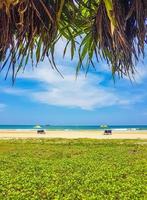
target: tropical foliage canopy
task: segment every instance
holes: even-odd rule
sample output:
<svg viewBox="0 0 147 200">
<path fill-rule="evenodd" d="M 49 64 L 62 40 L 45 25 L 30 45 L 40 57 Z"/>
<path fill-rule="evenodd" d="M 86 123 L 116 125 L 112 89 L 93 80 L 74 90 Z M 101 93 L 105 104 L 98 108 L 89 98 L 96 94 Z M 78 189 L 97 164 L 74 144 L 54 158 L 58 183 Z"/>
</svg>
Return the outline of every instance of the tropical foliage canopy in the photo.
<svg viewBox="0 0 147 200">
<path fill-rule="evenodd" d="M 67 40 L 63 53 L 63 57 L 66 53 L 67 47 L 70 46 L 71 58 L 72 60 L 76 51 L 77 51 L 79 56 L 79 61 L 77 64 L 77 72 L 83 67 L 88 69 L 90 65 L 95 66 L 95 57 L 99 62 L 99 59 L 104 58 L 112 70 L 112 74 L 118 73 L 119 76 L 128 76 L 133 74 L 135 65 L 141 55 L 144 55 L 146 39 L 147 6 L 147 0 L 0 0 L 0 68 L 1 72 L 7 66 L 6 78 L 10 70 L 12 70 L 12 76 L 14 80 L 19 70 L 25 67 L 30 59 L 32 60 L 32 64 L 38 64 L 39 61 L 43 61 L 46 56 L 54 69 L 56 67 L 54 55 L 55 45 L 62 36 Z"/>
</svg>

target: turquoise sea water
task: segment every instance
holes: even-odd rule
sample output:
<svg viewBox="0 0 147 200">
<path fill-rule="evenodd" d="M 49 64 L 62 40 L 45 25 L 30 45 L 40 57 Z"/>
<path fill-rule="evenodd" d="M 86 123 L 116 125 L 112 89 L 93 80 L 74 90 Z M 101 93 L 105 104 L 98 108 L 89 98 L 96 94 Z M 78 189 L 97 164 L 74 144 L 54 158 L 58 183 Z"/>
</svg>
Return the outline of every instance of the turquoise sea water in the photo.
<svg viewBox="0 0 147 200">
<path fill-rule="evenodd" d="M 40 125 L 42 129 L 53 130 L 101 130 L 108 129 L 125 130 L 131 129 L 138 130 L 147 130 L 147 125 L 122 125 L 118 126 L 118 125 L 116 126 L 112 125 L 111 127 L 111 125 L 106 128 L 103 128 L 99 126 L 101 125 L 93 126 L 60 126 L 44 125 Z M 36 125 L 0 125 L 0 129 L 5 130 L 5 129 L 14 130 L 29 130 L 36 129 L 35 126 Z"/>
</svg>

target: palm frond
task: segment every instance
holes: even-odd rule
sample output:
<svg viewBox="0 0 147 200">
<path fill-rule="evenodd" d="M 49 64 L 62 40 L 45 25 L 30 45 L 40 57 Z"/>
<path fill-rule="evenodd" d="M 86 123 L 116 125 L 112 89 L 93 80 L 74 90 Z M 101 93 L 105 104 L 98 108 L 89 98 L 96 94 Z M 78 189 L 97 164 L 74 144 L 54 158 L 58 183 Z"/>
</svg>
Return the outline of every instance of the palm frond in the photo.
<svg viewBox="0 0 147 200">
<path fill-rule="evenodd" d="M 144 56 L 144 52 L 146 40 L 147 3 L 146 0 L 94 0 L 92 1 L 86 0 L 9 0 L 0 0 L 0 72 L 7 67 L 6 78 L 10 70 L 12 71 L 12 79 L 14 81 L 17 74 L 21 68 L 25 68 L 30 60 L 32 60 L 32 65 L 36 65 L 46 57 L 48 57 L 52 67 L 56 69 L 56 64 L 54 55 L 55 45 L 62 36 L 68 41 L 63 52 L 64 56 L 68 46 L 70 43 L 71 51 L 71 59 L 73 59 L 75 51 L 78 49 L 79 55 L 79 61 L 77 67 L 77 75 L 78 72 L 84 64 L 85 59 L 87 59 L 86 66 L 88 70 L 91 65 L 95 67 L 95 56 L 98 62 L 100 58 L 105 59 L 112 69 L 112 73 L 114 76 L 117 72 L 119 76 L 128 76 L 134 72 L 135 64 L 139 59 L 140 55 Z M 81 36 L 81 42 L 78 46 L 76 39 Z"/>
</svg>

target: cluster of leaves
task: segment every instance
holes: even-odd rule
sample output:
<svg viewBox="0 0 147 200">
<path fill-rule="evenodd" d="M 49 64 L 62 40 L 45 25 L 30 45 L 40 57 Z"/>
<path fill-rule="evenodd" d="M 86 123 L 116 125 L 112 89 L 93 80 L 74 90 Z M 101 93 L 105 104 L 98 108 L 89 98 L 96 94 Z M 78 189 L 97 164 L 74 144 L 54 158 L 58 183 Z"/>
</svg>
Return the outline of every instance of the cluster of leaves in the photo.
<svg viewBox="0 0 147 200">
<path fill-rule="evenodd" d="M 115 140 L 111 141 L 97 140 L 60 140 L 57 139 L 53 140 L 13 140 L 5 141 L 7 140 L 0 141 L 0 200 L 19 199 L 59 199 L 74 200 L 83 199 L 87 200 L 108 199 L 125 199 L 142 200 L 147 198 L 146 188 L 147 154 L 147 145 L 142 141 L 125 141 Z"/>
<path fill-rule="evenodd" d="M 82 68 L 84 59 L 87 59 L 86 69 L 91 65 L 95 67 L 94 58 L 95 56 L 99 62 L 99 58 L 104 58 L 112 68 L 112 73 L 118 72 L 119 76 L 128 75 L 134 73 L 134 66 L 136 61 L 138 61 L 140 54 L 144 54 L 144 48 L 146 33 L 147 5 L 146 0 L 94 0 L 93 1 L 87 0 L 18 0 L 0 0 L 0 7 L 0 70 L 4 69 L 7 63 L 9 63 L 6 78 L 10 69 L 12 69 L 13 79 L 14 81 L 16 75 L 19 70 L 27 65 L 29 58 L 32 60 L 32 65 L 44 60 L 47 56 L 53 68 L 56 68 L 54 53 L 55 45 L 61 37 L 66 38 L 67 42 L 63 54 L 65 55 L 68 45 L 70 45 L 71 51 L 71 59 L 73 58 L 77 46 L 79 54 L 79 62 L 77 66 L 77 72 Z M 77 38 L 79 39 L 81 36 L 80 43 L 77 42 Z"/>
</svg>

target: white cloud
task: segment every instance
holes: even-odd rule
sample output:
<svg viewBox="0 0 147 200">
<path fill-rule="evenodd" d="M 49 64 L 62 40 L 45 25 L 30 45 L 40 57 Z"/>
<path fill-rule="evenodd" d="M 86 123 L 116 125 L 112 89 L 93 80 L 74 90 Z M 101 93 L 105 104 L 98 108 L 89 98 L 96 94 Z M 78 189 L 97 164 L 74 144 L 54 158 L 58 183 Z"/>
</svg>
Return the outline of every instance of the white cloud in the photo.
<svg viewBox="0 0 147 200">
<path fill-rule="evenodd" d="M 67 44 L 67 40 L 66 39 L 62 37 L 61 39 L 60 37 L 60 39 L 55 46 L 55 57 L 59 57 L 62 58 L 63 57 L 63 53 L 66 45 Z M 66 60 L 71 58 L 71 56 L 70 51 L 71 53 L 70 48 L 70 44 L 69 44 L 66 51 L 65 58 L 63 59 L 67 59 Z"/>
<path fill-rule="evenodd" d="M 19 93 L 22 94 L 27 95 L 27 93 L 36 101 L 50 105 L 70 107 L 72 108 L 77 107 L 87 110 L 93 110 L 91 109 L 117 105 L 122 105 L 126 106 L 130 104 L 135 102 L 135 98 L 128 98 L 128 96 L 124 97 L 122 95 L 118 94 L 116 90 L 107 87 L 103 87 L 101 84 L 102 78 L 90 73 L 88 75 L 86 79 L 84 74 L 79 75 L 77 80 L 75 80 L 75 73 L 73 69 L 69 67 L 64 67 L 58 66 L 64 77 L 64 79 L 54 70 L 52 70 L 45 62 L 43 67 L 42 65 L 32 73 L 29 71 L 25 72 L 21 77 L 26 79 L 39 81 L 42 88 L 42 90 L 37 91 L 25 92 L 25 90 L 21 90 L 17 89 L 17 90 L 8 93 L 15 94 Z"/>
<path fill-rule="evenodd" d="M 0 88 L 1 92 L 12 95 L 16 95 L 21 96 L 26 92 L 28 91 L 23 89 L 18 89 L 14 87 L 8 87 L 10 88 L 6 87 L 4 88 Z"/>
<path fill-rule="evenodd" d="M 138 67 L 136 68 L 136 72 L 134 78 L 137 83 L 142 83 L 143 82 L 146 77 L 147 79 L 147 67 L 143 66 Z"/>
<path fill-rule="evenodd" d="M 81 73 L 76 81 L 75 78 L 75 71 L 73 68 L 65 66 L 58 66 L 59 69 L 65 78 L 63 79 L 56 70 L 51 69 L 49 62 L 45 59 L 44 62 L 39 64 L 39 67 L 32 72 L 32 69 L 27 69 L 23 74 L 19 74 L 19 78 L 38 81 L 36 82 L 40 84 L 40 90 L 36 85 L 36 88 L 28 89 L 22 89 L 14 87 L 10 88 L 0 88 L 1 92 L 3 92 L 12 95 L 25 96 L 33 100 L 50 105 L 70 107 L 71 109 L 76 107 L 87 110 L 91 110 L 95 108 L 98 108 L 112 106 L 128 106 L 137 102 L 141 101 L 142 95 L 138 99 L 138 95 L 134 95 L 126 93 L 126 91 L 120 91 L 116 89 L 106 86 L 102 86 L 101 82 L 103 81 L 103 76 L 97 76 L 89 72 L 88 76 L 85 79 L 85 75 Z M 134 78 L 137 83 L 141 83 L 147 76 L 147 69 L 141 66 L 137 68 L 137 72 L 134 77 Z M 56 57 L 60 62 L 61 54 L 67 42 L 63 39 L 58 42 L 56 49 Z M 108 65 L 100 63 L 99 70 L 105 72 L 109 71 Z M 70 59 L 70 52 L 68 48 L 66 56 L 66 61 Z M 0 104 L 0 108 L 1 110 L 4 104 Z M 77 59 L 77 56 L 74 58 Z"/>
<path fill-rule="evenodd" d="M 0 103 L 0 111 L 3 111 L 5 109 L 6 105 L 2 103 Z"/>
<path fill-rule="evenodd" d="M 102 81 L 104 81 L 104 76 L 98 76 L 89 72 L 88 76 L 85 79 L 85 75 L 81 72 L 76 80 L 75 76 L 75 71 L 72 67 L 62 66 L 57 66 L 60 71 L 64 77 L 63 79 L 59 73 L 51 68 L 49 63 L 45 60 L 39 67 L 32 71 L 32 69 L 27 69 L 24 73 L 20 74 L 18 78 L 22 78 L 28 80 L 33 80 L 37 83 L 36 86 L 31 89 L 20 89 L 15 86 L 10 88 L 0 88 L 1 92 L 3 92 L 11 95 L 24 96 L 31 99 L 31 100 L 50 105 L 61 106 L 73 108 L 77 107 L 83 109 L 87 110 L 91 110 L 95 108 L 99 108 L 111 106 L 122 106 L 129 107 L 130 104 L 134 104 L 138 102 L 142 101 L 142 96 L 134 95 L 128 93 L 125 90 L 121 91 L 118 89 L 107 86 L 102 86 Z"/>
<path fill-rule="evenodd" d="M 134 75 L 131 76 L 131 80 L 138 84 L 144 83 L 143 82 L 147 77 L 147 66 L 146 66 L 142 64 L 143 65 L 139 65 L 136 67 Z M 130 81 L 129 77 L 125 77 L 126 79 Z"/>
<path fill-rule="evenodd" d="M 146 78 L 147 80 L 147 66 L 145 66 L 145 64 L 140 63 L 136 66 L 133 76 L 130 71 L 130 77 L 126 76 L 122 77 L 124 78 L 120 80 L 124 81 L 124 79 L 128 80 L 130 83 L 130 79 L 131 77 L 131 81 L 135 84 L 139 84 L 143 83 Z M 111 77 L 111 69 L 109 65 L 103 61 L 104 62 L 101 62 L 98 64 L 97 71 L 100 72 L 109 74 Z"/>
</svg>

